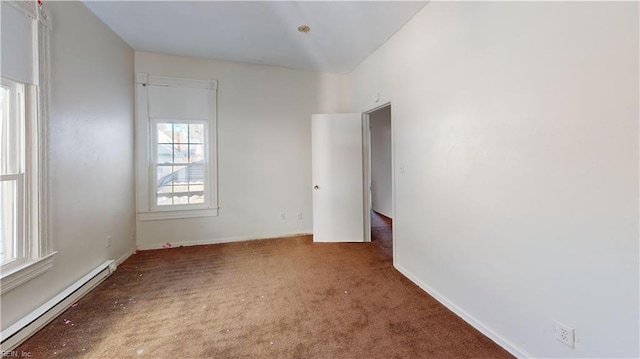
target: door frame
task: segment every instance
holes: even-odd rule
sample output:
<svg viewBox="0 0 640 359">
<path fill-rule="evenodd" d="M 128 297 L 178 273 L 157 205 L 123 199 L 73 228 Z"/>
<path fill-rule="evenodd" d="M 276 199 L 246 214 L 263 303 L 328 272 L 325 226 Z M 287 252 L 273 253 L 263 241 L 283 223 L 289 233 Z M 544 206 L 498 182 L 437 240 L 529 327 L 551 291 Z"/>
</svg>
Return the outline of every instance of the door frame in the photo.
<svg viewBox="0 0 640 359">
<path fill-rule="evenodd" d="M 378 110 L 391 105 L 389 101 L 366 110 L 362 111 L 363 134 L 363 198 L 364 226 L 364 242 L 371 242 L 371 219 L 370 215 L 371 207 L 371 152 L 370 129 L 370 114 Z M 391 179 L 392 187 L 391 191 L 392 201 L 392 219 L 395 219 L 395 190 L 394 137 L 393 112 L 390 119 L 391 123 L 391 167 L 392 174 Z M 395 254 L 395 239 L 392 242 L 392 250 Z M 392 227 L 392 237 L 395 238 L 395 227 Z M 390 110 L 393 111 L 393 106 Z"/>
</svg>

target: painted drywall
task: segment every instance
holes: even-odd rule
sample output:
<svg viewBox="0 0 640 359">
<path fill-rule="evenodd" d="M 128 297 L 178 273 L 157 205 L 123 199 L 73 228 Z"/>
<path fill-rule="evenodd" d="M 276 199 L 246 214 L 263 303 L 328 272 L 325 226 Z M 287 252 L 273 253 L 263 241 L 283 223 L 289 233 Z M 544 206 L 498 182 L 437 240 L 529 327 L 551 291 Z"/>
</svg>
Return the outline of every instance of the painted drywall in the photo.
<svg viewBox="0 0 640 359">
<path fill-rule="evenodd" d="M 354 110 L 374 108 L 374 94 L 393 103 L 395 183 L 394 266 L 517 355 L 536 357 L 639 357 L 639 227 L 638 64 L 639 36 L 638 3 L 584 2 L 432 2 L 352 73 Z M 574 328 L 578 339 L 574 350 L 554 339 L 555 320 Z"/>
<path fill-rule="evenodd" d="M 49 154 L 51 182 L 51 237 L 54 250 L 58 251 L 50 271 L 2 295 L 1 325 L 4 329 L 57 294 L 106 260 L 124 257 L 134 249 L 132 235 L 135 231 L 133 158 L 134 154 L 133 50 L 105 26 L 81 2 L 49 2 L 45 5 L 51 10 L 53 21 L 51 36 L 51 72 L 50 141 Z M 106 235 L 111 235 L 111 246 L 107 247 Z"/>
<path fill-rule="evenodd" d="M 311 114 L 316 113 L 344 112 L 350 107 L 348 76 L 272 67 L 141 52 L 135 52 L 135 71 L 157 75 L 218 80 L 218 195 L 220 208 L 218 217 L 210 217 L 153 221 L 137 221 L 137 245 L 142 249 L 161 247 L 165 242 L 181 245 L 270 237 L 312 232 L 311 153 Z M 285 220 L 281 219 L 281 212 L 285 212 Z M 302 213 L 302 219 L 298 219 L 298 213 Z"/>
<path fill-rule="evenodd" d="M 369 117 L 370 124 L 371 168 L 371 205 L 373 210 L 390 218 L 393 218 L 392 187 L 392 161 L 391 134 L 391 106 L 387 106 L 371 113 Z"/>
</svg>

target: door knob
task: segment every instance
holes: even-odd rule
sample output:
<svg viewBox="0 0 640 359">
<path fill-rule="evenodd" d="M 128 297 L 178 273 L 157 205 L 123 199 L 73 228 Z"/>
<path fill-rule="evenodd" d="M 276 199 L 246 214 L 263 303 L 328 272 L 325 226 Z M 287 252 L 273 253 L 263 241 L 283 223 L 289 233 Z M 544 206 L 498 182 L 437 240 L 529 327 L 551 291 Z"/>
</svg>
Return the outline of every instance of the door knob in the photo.
<svg viewBox="0 0 640 359">
<path fill-rule="evenodd" d="M 318 184 L 317 186 L 316 184 L 313 188 L 316 190 L 320 189 L 319 188 Z"/>
</svg>

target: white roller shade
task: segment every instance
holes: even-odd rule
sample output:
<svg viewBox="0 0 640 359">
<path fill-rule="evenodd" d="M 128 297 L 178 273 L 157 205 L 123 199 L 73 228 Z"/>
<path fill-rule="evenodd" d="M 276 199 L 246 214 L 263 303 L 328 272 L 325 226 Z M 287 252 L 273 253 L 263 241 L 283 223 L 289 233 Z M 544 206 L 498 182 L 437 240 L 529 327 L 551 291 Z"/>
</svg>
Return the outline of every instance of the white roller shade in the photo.
<svg viewBox="0 0 640 359">
<path fill-rule="evenodd" d="M 22 11 L 5 1 L 0 2 L 1 31 L 0 35 L 1 53 L 0 72 L 2 76 L 23 83 L 35 84 L 34 74 L 33 51 L 33 20 Z"/>
<path fill-rule="evenodd" d="M 209 119 L 209 103 L 210 89 L 205 89 L 180 87 L 156 86 L 149 84 L 148 90 L 149 117 L 157 119 Z"/>
</svg>

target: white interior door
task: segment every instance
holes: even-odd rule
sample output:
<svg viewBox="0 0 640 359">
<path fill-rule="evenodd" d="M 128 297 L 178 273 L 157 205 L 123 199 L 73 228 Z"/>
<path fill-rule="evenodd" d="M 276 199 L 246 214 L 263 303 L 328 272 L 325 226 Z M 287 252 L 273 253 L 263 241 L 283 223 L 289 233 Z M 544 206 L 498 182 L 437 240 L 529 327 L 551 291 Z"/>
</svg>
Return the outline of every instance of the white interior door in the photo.
<svg viewBox="0 0 640 359">
<path fill-rule="evenodd" d="M 360 113 L 355 114 L 322 114 L 312 115 L 312 159 L 313 199 L 313 237 L 315 242 L 364 242 L 363 171 L 363 150 L 362 117 Z"/>
</svg>

